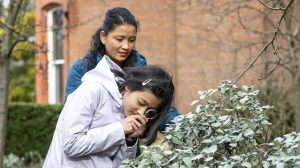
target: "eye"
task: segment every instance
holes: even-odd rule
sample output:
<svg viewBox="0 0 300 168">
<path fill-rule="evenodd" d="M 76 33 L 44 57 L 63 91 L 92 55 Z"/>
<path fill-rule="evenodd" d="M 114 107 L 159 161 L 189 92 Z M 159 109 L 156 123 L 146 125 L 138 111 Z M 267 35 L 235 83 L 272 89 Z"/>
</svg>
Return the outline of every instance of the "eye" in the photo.
<svg viewBox="0 0 300 168">
<path fill-rule="evenodd" d="M 139 106 L 147 106 L 147 102 L 141 98 L 137 98 L 137 102 Z"/>
<path fill-rule="evenodd" d="M 135 42 L 136 40 L 136 38 L 130 38 L 129 41 L 131 42 Z"/>
<path fill-rule="evenodd" d="M 139 100 L 138 99 L 138 103 L 140 106 L 144 106 L 147 105 L 143 102 Z"/>
<path fill-rule="evenodd" d="M 124 37 L 122 36 L 114 36 L 114 39 L 120 42 L 123 41 Z"/>
</svg>

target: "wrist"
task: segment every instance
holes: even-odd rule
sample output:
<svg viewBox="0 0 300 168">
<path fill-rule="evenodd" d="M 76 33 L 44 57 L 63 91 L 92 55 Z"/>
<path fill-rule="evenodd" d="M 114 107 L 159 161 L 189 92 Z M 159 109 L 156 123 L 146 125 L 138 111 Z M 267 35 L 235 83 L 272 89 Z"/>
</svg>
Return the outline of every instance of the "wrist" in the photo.
<svg viewBox="0 0 300 168">
<path fill-rule="evenodd" d="M 138 139 L 136 138 L 127 137 L 126 140 L 129 141 L 136 141 Z"/>
</svg>

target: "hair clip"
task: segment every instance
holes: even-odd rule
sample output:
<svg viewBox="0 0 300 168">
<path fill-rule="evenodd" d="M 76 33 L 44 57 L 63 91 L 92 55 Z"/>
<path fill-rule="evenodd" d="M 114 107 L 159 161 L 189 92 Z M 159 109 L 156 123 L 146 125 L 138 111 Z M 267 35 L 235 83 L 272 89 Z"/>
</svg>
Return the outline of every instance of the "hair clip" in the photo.
<svg viewBox="0 0 300 168">
<path fill-rule="evenodd" d="M 124 83 L 125 81 L 122 77 L 116 76 L 115 79 L 116 82 L 120 84 Z"/>
<path fill-rule="evenodd" d="M 142 82 L 143 87 L 144 86 L 147 85 L 151 80 L 152 82 L 152 79 L 146 79 L 146 80 Z"/>
</svg>

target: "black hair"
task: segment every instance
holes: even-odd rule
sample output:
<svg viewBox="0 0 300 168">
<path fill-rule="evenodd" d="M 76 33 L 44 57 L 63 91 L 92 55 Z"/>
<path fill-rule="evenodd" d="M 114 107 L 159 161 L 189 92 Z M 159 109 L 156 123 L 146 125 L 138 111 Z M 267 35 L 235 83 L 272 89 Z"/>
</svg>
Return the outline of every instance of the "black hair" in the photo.
<svg viewBox="0 0 300 168">
<path fill-rule="evenodd" d="M 111 9 L 107 11 L 101 27 L 99 27 L 93 36 L 92 35 L 90 54 L 91 52 L 91 56 L 83 58 L 88 62 L 88 70 L 94 69 L 97 64 L 96 56 L 99 51 L 102 56 L 105 54 L 105 47 L 102 43 L 100 39 L 100 34 L 102 30 L 106 33 L 104 34 L 108 34 L 112 31 L 117 27 L 121 25 L 126 24 L 132 25 L 136 28 L 136 32 L 137 31 L 139 27 L 139 23 L 135 18 L 133 14 L 127 9 L 122 7 L 117 7 Z M 123 64 L 123 67 L 127 67 L 132 66 L 135 61 L 133 56 L 130 54 Z"/>
<path fill-rule="evenodd" d="M 167 112 L 169 108 L 172 103 L 174 95 L 174 86 L 172 80 L 172 76 L 165 70 L 161 67 L 156 65 L 146 65 L 139 67 L 128 67 L 124 68 L 126 75 L 119 72 L 113 71 L 115 75 L 120 77 L 125 80 L 121 82 L 117 82 L 121 93 L 124 90 L 125 86 L 131 91 L 143 91 L 148 88 L 157 98 L 161 100 L 161 102 L 157 109 L 158 112 L 157 117 L 151 120 L 148 120 L 144 133 L 142 136 L 143 138 L 147 138 L 145 145 L 150 145 L 156 140 L 157 132 L 161 123 L 162 123 L 166 116 Z M 144 82 L 148 80 L 149 82 L 143 85 L 143 81 Z"/>
</svg>

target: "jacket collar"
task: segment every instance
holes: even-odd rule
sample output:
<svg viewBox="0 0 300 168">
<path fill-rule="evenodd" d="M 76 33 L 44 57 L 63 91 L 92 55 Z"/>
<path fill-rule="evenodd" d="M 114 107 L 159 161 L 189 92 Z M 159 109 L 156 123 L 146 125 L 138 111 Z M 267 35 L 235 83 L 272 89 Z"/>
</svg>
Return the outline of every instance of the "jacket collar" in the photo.
<svg viewBox="0 0 300 168">
<path fill-rule="evenodd" d="M 120 107 L 122 104 L 121 98 L 122 96 L 119 90 L 117 83 L 116 83 L 114 74 L 112 73 L 110 69 L 114 69 L 122 72 L 122 69 L 116 64 L 107 56 L 104 56 L 94 69 L 91 69 L 93 70 L 87 72 L 82 78 L 82 82 L 94 82 L 102 84 L 110 94 L 116 101 L 117 102 L 117 106 Z"/>
<path fill-rule="evenodd" d="M 135 57 L 135 62 L 133 63 L 133 67 L 138 67 L 144 65 L 148 64 L 147 63 L 146 58 L 137 51 L 135 50 L 132 51 L 132 56 Z"/>
</svg>

